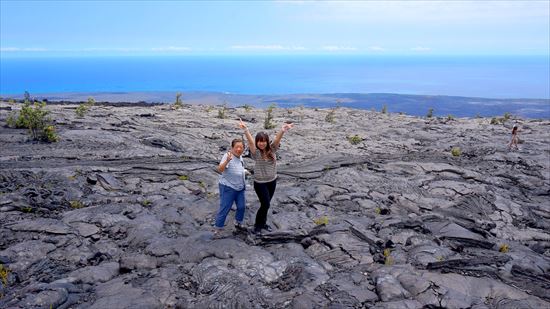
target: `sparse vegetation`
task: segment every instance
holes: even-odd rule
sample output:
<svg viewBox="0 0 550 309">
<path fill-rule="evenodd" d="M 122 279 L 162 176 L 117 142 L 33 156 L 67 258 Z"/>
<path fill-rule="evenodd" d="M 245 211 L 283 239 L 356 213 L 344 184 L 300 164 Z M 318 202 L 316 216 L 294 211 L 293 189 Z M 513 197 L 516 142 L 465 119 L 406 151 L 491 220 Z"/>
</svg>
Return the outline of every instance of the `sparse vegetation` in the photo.
<svg viewBox="0 0 550 309">
<path fill-rule="evenodd" d="M 275 125 L 273 122 L 273 113 L 274 109 L 276 106 L 277 105 L 273 103 L 267 108 L 266 113 L 266 117 L 264 121 L 264 129 L 272 129 L 276 126 Z"/>
<path fill-rule="evenodd" d="M 2 264 L 0 264 L 0 279 L 2 282 L 4 287 L 7 287 L 9 274 L 11 271 L 10 269 Z"/>
<path fill-rule="evenodd" d="M 388 105 L 384 104 L 381 111 L 382 114 L 387 114 L 387 106 Z"/>
<path fill-rule="evenodd" d="M 357 135 L 353 135 L 355 136 L 348 136 L 347 138 L 349 142 L 353 145 L 355 145 L 361 143 L 363 140 L 363 138 Z"/>
<path fill-rule="evenodd" d="M 434 109 L 432 108 L 430 108 L 427 113 L 426 117 L 428 118 L 432 118 L 433 117 L 433 113 Z"/>
<path fill-rule="evenodd" d="M 77 200 L 73 200 L 69 202 L 71 208 L 74 209 L 79 209 L 84 207 L 84 205 L 81 201 Z"/>
<path fill-rule="evenodd" d="M 246 104 L 242 107 L 244 108 L 246 112 L 250 112 L 252 110 L 252 106 L 248 104 Z"/>
<path fill-rule="evenodd" d="M 182 93 L 178 92 L 177 94 L 176 92 L 176 100 L 174 104 L 173 103 L 173 107 L 176 109 L 179 109 L 183 107 L 183 103 L 181 97 L 182 97 Z"/>
<path fill-rule="evenodd" d="M 454 120 L 456 118 L 451 114 L 450 113 L 447 117 L 447 120 L 450 121 Z"/>
<path fill-rule="evenodd" d="M 490 122 L 491 125 L 496 125 L 500 124 L 500 120 L 498 118 L 494 117 L 493 117 Z"/>
<path fill-rule="evenodd" d="M 218 111 L 218 113 L 217 118 L 221 119 L 225 119 L 226 117 L 227 104 L 224 104 Z"/>
<path fill-rule="evenodd" d="M 334 123 L 335 121 L 335 109 L 331 109 L 325 117 L 325 121 L 330 123 Z"/>
<path fill-rule="evenodd" d="M 328 225 L 328 216 L 322 216 L 313 220 L 316 225 L 324 225 L 324 226 Z"/>
<path fill-rule="evenodd" d="M 509 245 L 507 244 L 502 244 L 501 246 L 500 244 L 499 251 L 499 252 L 504 253 L 510 252 L 509 251 Z"/>
<path fill-rule="evenodd" d="M 392 256 L 391 258 L 391 250 L 388 248 L 387 248 L 383 250 L 383 254 L 385 258 L 385 263 L 383 263 L 387 266 L 389 266 L 393 265 L 394 261 Z"/>
<path fill-rule="evenodd" d="M 189 180 L 189 176 L 185 175 L 182 175 L 178 177 L 179 180 L 184 181 Z"/>
<path fill-rule="evenodd" d="M 461 149 L 458 147 L 453 147 L 451 150 L 451 154 L 455 157 L 457 157 L 461 155 Z"/>
<path fill-rule="evenodd" d="M 152 203 L 150 200 L 146 199 L 142 201 L 141 204 L 143 207 L 147 207 L 151 205 Z"/>
<path fill-rule="evenodd" d="M 33 140 L 37 140 L 49 142 L 57 142 L 59 139 L 55 132 L 55 127 L 49 124 L 52 120 L 46 116 L 50 113 L 43 108 L 47 105 L 44 102 L 40 103 L 37 102 L 32 105 L 27 100 L 17 116 L 11 113 L 7 120 L 7 125 L 11 127 L 20 128 L 26 128 L 29 130 L 29 134 Z"/>
<path fill-rule="evenodd" d="M 91 97 L 89 97 L 86 103 L 83 103 L 79 105 L 75 111 L 76 115 L 80 118 L 83 118 L 88 111 L 89 111 L 91 107 L 95 105 L 95 99 L 94 99 Z"/>
<path fill-rule="evenodd" d="M 506 112 L 505 111 L 503 118 L 504 122 L 505 121 L 510 119 L 512 115 L 510 113 Z"/>
</svg>

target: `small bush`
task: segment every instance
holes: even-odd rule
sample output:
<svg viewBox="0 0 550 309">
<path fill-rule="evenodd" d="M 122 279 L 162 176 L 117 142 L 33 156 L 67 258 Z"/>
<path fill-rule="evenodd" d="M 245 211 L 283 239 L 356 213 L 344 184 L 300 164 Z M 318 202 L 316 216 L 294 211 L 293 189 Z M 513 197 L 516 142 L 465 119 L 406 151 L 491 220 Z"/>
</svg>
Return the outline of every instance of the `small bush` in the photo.
<svg viewBox="0 0 550 309">
<path fill-rule="evenodd" d="M 325 121 L 330 123 L 334 123 L 335 121 L 335 109 L 331 109 L 327 115 L 325 117 Z"/>
<path fill-rule="evenodd" d="M 147 207 L 151 205 L 153 203 L 149 200 L 146 199 L 142 201 L 141 204 L 142 206 Z"/>
<path fill-rule="evenodd" d="M 40 103 L 36 102 L 32 107 L 29 101 L 27 101 L 22 108 L 14 124 L 14 115 L 8 120 L 11 125 L 15 125 L 16 128 L 27 128 L 32 139 L 50 142 L 55 142 L 59 140 L 55 132 L 55 127 L 49 124 L 52 120 L 47 117 L 48 111 L 44 110 L 45 104 L 44 102 Z"/>
<path fill-rule="evenodd" d="M 221 119 L 225 119 L 226 117 L 226 110 L 227 108 L 225 104 L 218 110 L 218 114 L 217 118 Z"/>
<path fill-rule="evenodd" d="M 242 107 L 244 108 L 246 112 L 250 112 L 252 110 L 252 106 L 247 104 L 246 104 Z"/>
<path fill-rule="evenodd" d="M 185 175 L 182 175 L 178 177 L 179 180 L 184 181 L 189 180 L 189 176 Z"/>
<path fill-rule="evenodd" d="M 176 92 L 176 100 L 174 104 L 174 108 L 177 109 L 179 109 L 183 107 L 183 103 L 181 97 L 182 97 L 182 93 L 178 92 L 177 94 Z"/>
<path fill-rule="evenodd" d="M 383 254 L 385 258 L 385 263 L 383 263 L 387 266 L 389 266 L 393 265 L 394 261 L 392 257 L 391 256 L 391 250 L 388 248 L 387 248 L 383 250 Z"/>
<path fill-rule="evenodd" d="M 458 147 L 453 147 L 451 150 L 451 154 L 455 157 L 457 157 L 461 155 L 461 149 Z"/>
<path fill-rule="evenodd" d="M 273 103 L 267 108 L 266 113 L 266 117 L 264 121 L 264 129 L 271 129 L 275 128 L 275 124 L 273 122 L 273 113 L 274 109 L 276 106 L 277 105 Z"/>
<path fill-rule="evenodd" d="M 0 279 L 2 282 L 4 287 L 7 287 L 9 274 L 11 271 L 10 269 L 2 264 L 0 264 Z"/>
<path fill-rule="evenodd" d="M 75 111 L 76 115 L 80 118 L 83 118 L 88 111 L 89 111 L 91 107 L 95 105 L 95 99 L 92 98 L 94 97 L 89 97 L 86 103 L 83 103 L 79 105 Z"/>
<path fill-rule="evenodd" d="M 432 118 L 433 117 L 433 113 L 434 109 L 432 108 L 430 108 L 427 113 L 426 117 L 428 118 Z"/>
<path fill-rule="evenodd" d="M 510 113 L 506 112 L 503 117 L 503 118 L 505 121 L 510 119 L 512 115 Z"/>
<path fill-rule="evenodd" d="M 509 246 L 506 244 L 502 244 L 499 248 L 499 252 L 505 253 L 509 252 Z"/>
<path fill-rule="evenodd" d="M 81 201 L 75 200 L 73 200 L 69 202 L 71 208 L 75 209 L 79 209 L 84 207 L 84 205 Z"/>
<path fill-rule="evenodd" d="M 321 217 L 314 219 L 314 223 L 317 225 L 326 225 L 324 226 L 328 225 L 328 216 L 321 216 Z"/>
<path fill-rule="evenodd" d="M 353 135 L 355 136 L 348 136 L 347 138 L 349 142 L 353 145 L 355 145 L 361 143 L 363 140 L 364 139 L 357 135 Z"/>
<path fill-rule="evenodd" d="M 381 112 L 383 114 L 387 114 L 387 105 L 383 105 Z"/>
<path fill-rule="evenodd" d="M 447 120 L 450 121 L 454 120 L 456 118 L 452 115 L 450 113 L 447 117 Z"/>
<path fill-rule="evenodd" d="M 497 125 L 501 123 L 501 122 L 500 118 L 493 117 L 490 122 L 491 125 Z"/>
</svg>

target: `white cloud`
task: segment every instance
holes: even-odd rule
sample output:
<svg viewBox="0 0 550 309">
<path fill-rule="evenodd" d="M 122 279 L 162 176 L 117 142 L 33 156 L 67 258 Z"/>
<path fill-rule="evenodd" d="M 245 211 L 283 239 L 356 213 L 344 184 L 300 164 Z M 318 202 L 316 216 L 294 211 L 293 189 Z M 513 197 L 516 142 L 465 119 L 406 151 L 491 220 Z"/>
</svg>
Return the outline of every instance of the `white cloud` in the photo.
<svg viewBox="0 0 550 309">
<path fill-rule="evenodd" d="M 424 47 L 419 46 L 411 48 L 411 51 L 422 52 L 427 52 L 432 51 L 432 49 L 428 47 Z"/>
<path fill-rule="evenodd" d="M 192 49 L 188 47 L 181 47 L 169 46 L 167 47 L 157 47 L 151 48 L 151 51 L 164 52 L 176 52 L 187 51 L 191 51 Z"/>
<path fill-rule="evenodd" d="M 42 52 L 49 51 L 48 49 L 42 48 L 25 48 L 11 47 L 7 47 L 5 48 L 0 48 L 0 52 Z"/>
<path fill-rule="evenodd" d="M 322 49 L 326 51 L 356 51 L 357 49 L 356 47 L 342 46 L 338 46 L 330 45 L 328 46 L 323 46 Z"/>
<path fill-rule="evenodd" d="M 230 49 L 241 50 L 275 50 L 279 51 L 288 50 L 294 50 L 298 51 L 302 50 L 306 50 L 306 48 L 301 46 L 294 46 L 272 45 L 234 45 L 230 47 Z"/>
<path fill-rule="evenodd" d="M 385 51 L 386 49 L 382 47 L 378 46 L 370 46 L 368 49 L 371 51 L 380 52 Z"/>
</svg>

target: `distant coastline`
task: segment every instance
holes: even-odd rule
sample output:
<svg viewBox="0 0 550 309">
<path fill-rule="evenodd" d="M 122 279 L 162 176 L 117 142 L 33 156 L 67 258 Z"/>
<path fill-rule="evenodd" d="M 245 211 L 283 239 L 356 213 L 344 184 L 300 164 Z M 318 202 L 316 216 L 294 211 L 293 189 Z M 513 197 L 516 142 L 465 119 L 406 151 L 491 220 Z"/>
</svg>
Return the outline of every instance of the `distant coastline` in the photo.
<svg viewBox="0 0 550 309">
<path fill-rule="evenodd" d="M 441 116 L 452 115 L 456 117 L 489 117 L 502 115 L 506 113 L 525 118 L 550 118 L 550 99 L 505 99 L 434 95 L 422 95 L 379 93 L 353 93 L 307 94 L 260 95 L 194 91 L 192 92 L 184 92 L 182 97 L 185 104 L 226 105 L 230 107 L 249 105 L 259 107 L 266 107 L 272 104 L 285 108 L 298 106 L 324 108 L 332 108 L 338 106 L 369 110 L 373 109 L 380 110 L 386 105 L 388 112 L 403 113 L 416 116 L 424 116 L 431 107 L 435 116 Z M 30 94 L 33 99 L 61 103 L 74 103 L 85 102 L 90 96 L 98 102 L 129 105 L 136 104 L 169 104 L 175 101 L 176 92 L 168 91 L 149 91 L 145 92 L 67 92 Z M 23 99 L 23 94 L 12 95 L 6 94 L 0 94 L 3 100 L 14 99 L 19 100 Z"/>
</svg>

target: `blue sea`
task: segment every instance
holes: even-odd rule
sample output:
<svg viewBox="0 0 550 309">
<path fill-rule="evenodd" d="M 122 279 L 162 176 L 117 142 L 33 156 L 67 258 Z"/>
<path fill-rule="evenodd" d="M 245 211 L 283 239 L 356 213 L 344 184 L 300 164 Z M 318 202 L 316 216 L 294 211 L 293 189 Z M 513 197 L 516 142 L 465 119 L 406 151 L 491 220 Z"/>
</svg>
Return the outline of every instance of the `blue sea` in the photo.
<svg viewBox="0 0 550 309">
<path fill-rule="evenodd" d="M 243 94 L 341 93 L 383 93 L 462 96 L 490 98 L 527 98 L 550 99 L 550 60 L 547 56 L 338 56 L 159 56 L 135 57 L 118 57 L 16 58 L 0 57 L 0 95 L 31 93 L 89 92 L 178 91 L 207 91 Z"/>
</svg>

